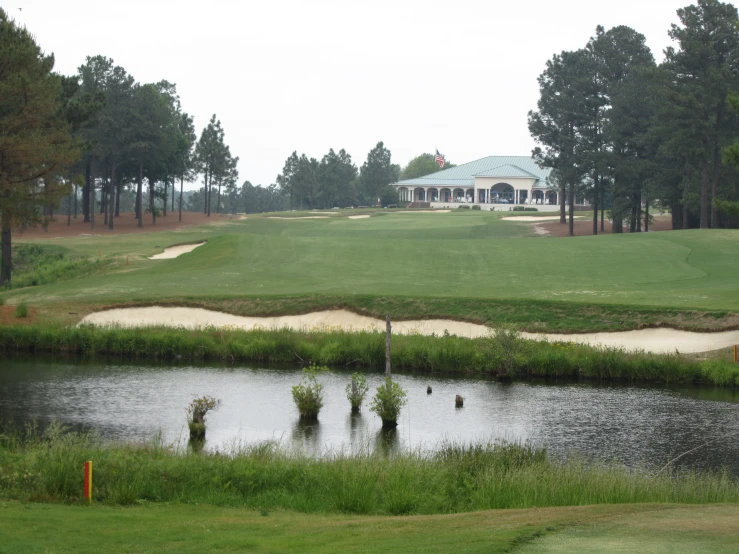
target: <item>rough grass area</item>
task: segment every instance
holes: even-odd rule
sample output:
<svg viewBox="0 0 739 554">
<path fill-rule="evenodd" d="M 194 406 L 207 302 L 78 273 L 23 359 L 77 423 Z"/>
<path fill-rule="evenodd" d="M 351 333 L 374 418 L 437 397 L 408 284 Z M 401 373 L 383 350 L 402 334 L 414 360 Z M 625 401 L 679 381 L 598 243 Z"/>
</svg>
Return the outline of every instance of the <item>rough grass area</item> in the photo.
<svg viewBox="0 0 739 554">
<path fill-rule="evenodd" d="M 216 329 L 194 330 L 163 328 L 115 328 L 0 325 L 0 352 L 44 352 L 60 354 L 109 355 L 143 359 L 248 361 L 366 367 L 383 367 L 385 362 L 385 334 L 377 332 L 309 332 L 289 330 L 251 330 Z M 543 378 L 571 378 L 641 382 L 713 384 L 724 386 L 739 386 L 739 365 L 723 359 L 699 360 L 691 356 L 631 353 L 616 349 L 595 348 L 571 343 L 553 343 L 518 339 L 508 347 L 493 339 L 469 339 L 451 336 L 396 335 L 393 339 L 392 366 L 405 371 L 498 374 L 504 366 L 513 379 Z"/>
<path fill-rule="evenodd" d="M 623 503 L 677 503 L 700 504 L 739 502 L 739 482 L 728 474 L 691 472 L 655 474 L 576 460 L 561 462 L 549 460 L 544 449 L 516 443 L 470 444 L 447 443 L 436 453 L 408 452 L 387 456 L 378 451 L 361 454 L 328 453 L 318 459 L 283 449 L 273 442 L 234 447 L 227 452 L 205 453 L 177 452 L 156 441 L 143 445 L 104 442 L 96 433 L 68 433 L 59 425 L 51 425 L 42 435 L 33 430 L 22 432 L 6 431 L 0 438 L 0 498 L 42 502 L 82 502 L 81 469 L 85 460 L 94 460 L 94 501 L 114 505 L 132 505 L 144 502 L 243 506 L 263 510 L 286 509 L 307 513 L 383 514 L 387 515 L 456 513 L 479 510 Z"/>
<path fill-rule="evenodd" d="M 92 275 L 112 265 L 113 260 L 93 259 L 75 254 L 65 248 L 54 245 L 26 244 L 20 243 L 13 246 L 13 261 L 12 288 L 16 289 L 28 287 L 46 285 L 71 279 Z"/>
<path fill-rule="evenodd" d="M 4 549 L 10 552 L 70 552 L 95 553 L 114 550 L 118 552 L 203 552 L 214 551 L 315 552 L 343 554 L 347 552 L 380 553 L 396 552 L 423 553 L 476 552 L 491 554 L 511 552 L 605 552 L 610 551 L 696 553 L 733 553 L 739 538 L 736 521 L 739 516 L 739 506 L 620 505 L 487 511 L 463 514 L 407 517 L 330 515 L 207 506 L 169 505 L 122 508 L 99 506 L 91 507 L 3 502 L 0 506 L 0 537 Z M 595 542 L 574 544 L 569 538 L 574 534 Z M 571 549 L 555 550 L 561 543 Z M 622 545 L 636 548 L 618 549 Z"/>
</svg>

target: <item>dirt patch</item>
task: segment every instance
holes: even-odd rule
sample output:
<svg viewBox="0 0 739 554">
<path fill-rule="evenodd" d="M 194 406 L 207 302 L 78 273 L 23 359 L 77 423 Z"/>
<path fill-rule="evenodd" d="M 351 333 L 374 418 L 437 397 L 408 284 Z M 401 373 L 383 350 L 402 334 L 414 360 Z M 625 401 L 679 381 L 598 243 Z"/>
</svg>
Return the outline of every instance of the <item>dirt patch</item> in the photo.
<svg viewBox="0 0 739 554">
<path fill-rule="evenodd" d="M 548 230 L 537 224 L 533 226 L 533 231 L 535 235 L 542 236 L 551 236 L 550 232 Z"/>
<path fill-rule="evenodd" d="M 555 222 L 540 223 L 540 226 L 547 231 L 551 236 L 558 237 L 569 237 L 569 228 L 568 224 L 560 224 L 557 217 Z M 650 232 L 664 231 L 668 231 L 672 230 L 671 216 L 667 215 L 665 216 L 661 215 L 655 217 L 654 223 L 650 223 Z M 575 220 L 574 225 L 574 234 L 577 236 L 592 235 L 592 219 L 586 219 L 584 220 Z M 605 231 L 602 232 L 608 234 L 612 233 L 612 223 L 605 220 L 604 225 Z M 600 222 L 599 220 L 598 227 L 600 234 Z M 628 233 L 628 228 L 623 229 Z"/>
<path fill-rule="evenodd" d="M 176 258 L 181 255 L 192 251 L 196 248 L 205 244 L 205 242 L 199 242 L 201 243 L 179 245 L 167 248 L 161 253 L 147 258 L 151 260 L 172 259 Z"/>
<path fill-rule="evenodd" d="M 37 314 L 37 310 L 35 308 L 29 307 L 28 312 L 28 316 L 24 318 L 16 318 L 15 316 L 16 306 L 10 305 L 5 306 L 0 306 L 0 325 L 29 325 L 35 322 Z"/>
<path fill-rule="evenodd" d="M 510 216 L 501 218 L 501 220 L 506 221 L 531 222 L 551 221 L 555 221 L 559 220 L 559 216 Z M 578 219 L 583 216 L 574 216 L 574 219 Z"/>
<path fill-rule="evenodd" d="M 231 327 L 251 330 L 256 327 L 271 329 L 290 328 L 300 330 L 333 331 L 382 331 L 386 327 L 383 320 L 361 315 L 345 310 L 329 310 L 293 316 L 263 317 L 239 316 L 197 308 L 150 306 L 152 307 L 112 309 L 87 315 L 81 322 L 102 326 L 141 327 L 158 326 L 191 328 L 214 327 Z M 521 333 L 524 338 L 557 342 L 571 342 L 599 347 L 620 348 L 630 351 L 642 351 L 656 353 L 694 353 L 720 349 L 739 343 L 739 331 L 728 331 L 713 333 L 699 333 L 662 328 L 620 332 L 567 334 Z M 448 333 L 470 338 L 484 337 L 490 334 L 489 328 L 479 324 L 441 319 L 398 321 L 392 326 L 397 334 L 442 335 Z"/>
<path fill-rule="evenodd" d="M 71 225 L 67 225 L 67 216 L 57 216 L 57 220 L 49 223 L 47 232 L 41 226 L 21 232 L 15 230 L 13 239 L 53 239 L 65 237 L 92 236 L 103 236 L 138 233 L 145 233 L 186 229 L 193 226 L 207 224 L 222 223 L 234 220 L 244 219 L 244 217 L 234 216 L 223 214 L 213 214 L 209 217 L 201 213 L 189 212 L 183 212 L 181 223 L 177 212 L 168 213 L 167 217 L 158 216 L 156 225 L 152 224 L 152 217 L 144 217 L 143 227 L 138 229 L 138 223 L 133 212 L 127 212 L 114 219 L 114 228 L 111 232 L 103 223 L 103 216 L 96 214 L 96 222 L 94 232 L 91 228 L 90 223 L 83 223 L 81 214 L 76 220 L 72 218 Z"/>
</svg>

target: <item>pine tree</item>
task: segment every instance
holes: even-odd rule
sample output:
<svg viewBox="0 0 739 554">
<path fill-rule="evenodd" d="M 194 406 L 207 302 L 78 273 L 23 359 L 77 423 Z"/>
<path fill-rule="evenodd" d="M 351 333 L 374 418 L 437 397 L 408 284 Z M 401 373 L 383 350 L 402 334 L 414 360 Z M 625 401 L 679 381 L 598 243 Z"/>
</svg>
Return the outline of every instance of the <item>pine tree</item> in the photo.
<svg viewBox="0 0 739 554">
<path fill-rule="evenodd" d="M 32 225 L 40 221 L 43 208 L 55 202 L 69 192 L 68 184 L 52 177 L 79 159 L 80 147 L 70 133 L 70 126 L 63 113 L 63 92 L 61 78 L 53 73 L 54 56 L 44 54 L 26 29 L 18 27 L 0 8 L 0 215 L 2 230 L 0 285 L 9 286 L 11 282 L 12 264 L 12 229 L 22 223 Z"/>
</svg>

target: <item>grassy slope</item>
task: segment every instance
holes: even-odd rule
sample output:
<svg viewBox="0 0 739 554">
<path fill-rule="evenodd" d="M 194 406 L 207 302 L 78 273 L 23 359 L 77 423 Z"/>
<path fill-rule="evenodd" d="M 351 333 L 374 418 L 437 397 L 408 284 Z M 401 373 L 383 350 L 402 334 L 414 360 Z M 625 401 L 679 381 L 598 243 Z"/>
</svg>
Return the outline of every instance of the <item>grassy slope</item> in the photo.
<svg viewBox="0 0 739 554">
<path fill-rule="evenodd" d="M 120 265 L 106 274 L 8 293 L 13 302 L 23 297 L 34 306 L 60 306 L 59 311 L 129 302 L 159 302 L 166 300 L 205 302 L 226 310 L 234 298 L 243 298 L 244 305 L 228 311 L 259 313 L 298 311 L 321 306 L 342 305 L 377 313 L 396 303 L 400 314 L 410 316 L 445 315 L 472 320 L 501 319 L 529 328 L 588 328 L 583 321 L 600 328 L 663 324 L 689 327 L 693 318 L 669 311 L 676 309 L 714 310 L 720 313 L 708 317 L 705 328 L 739 326 L 739 319 L 715 324 L 726 311 L 739 311 L 736 277 L 739 271 L 739 231 L 708 230 L 558 239 L 532 237 L 530 224 L 501 221 L 502 214 L 472 212 L 440 214 L 381 213 L 369 219 L 350 220 L 344 217 L 291 221 L 261 217 L 183 231 L 130 236 L 57 239 L 58 243 L 87 256 L 117 256 Z M 209 243 L 177 259 L 153 262 L 144 258 L 168 245 L 207 239 Z M 279 307 L 264 309 L 274 297 Z M 126 255 L 130 257 L 130 266 L 122 265 Z M 559 323 L 563 315 L 573 321 Z"/>
<path fill-rule="evenodd" d="M 128 508 L 84 507 L 0 502 L 0 552 L 192 552 L 219 551 L 312 552 L 511 552 L 589 552 L 628 551 L 651 552 L 732 552 L 739 538 L 737 506 L 678 507 L 669 505 L 604 506 L 492 511 L 453 515 L 401 517 L 360 517 L 329 515 L 311 515 L 280 511 L 271 513 L 232 508 L 178 505 Z M 624 551 L 623 546 L 636 548 Z"/>
</svg>

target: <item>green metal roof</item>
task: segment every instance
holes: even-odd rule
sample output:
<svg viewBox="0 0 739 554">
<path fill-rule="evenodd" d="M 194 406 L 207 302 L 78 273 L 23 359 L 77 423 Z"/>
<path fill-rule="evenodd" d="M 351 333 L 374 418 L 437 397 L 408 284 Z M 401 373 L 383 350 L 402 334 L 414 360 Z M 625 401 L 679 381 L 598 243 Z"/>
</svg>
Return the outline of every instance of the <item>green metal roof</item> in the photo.
<svg viewBox="0 0 739 554">
<path fill-rule="evenodd" d="M 551 171 L 550 167 L 541 169 L 532 158 L 527 156 L 490 156 L 422 177 L 400 181 L 394 185 L 401 186 L 445 186 L 470 187 L 474 186 L 475 177 L 518 178 L 533 178 L 538 181 L 533 185 L 538 188 L 547 187 L 546 181 Z"/>
</svg>

